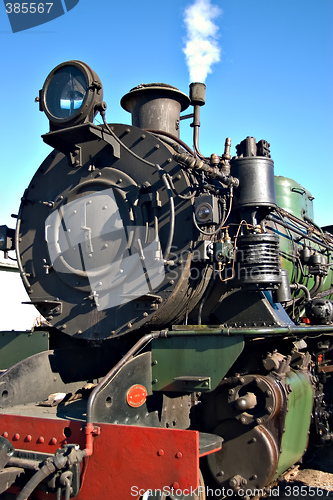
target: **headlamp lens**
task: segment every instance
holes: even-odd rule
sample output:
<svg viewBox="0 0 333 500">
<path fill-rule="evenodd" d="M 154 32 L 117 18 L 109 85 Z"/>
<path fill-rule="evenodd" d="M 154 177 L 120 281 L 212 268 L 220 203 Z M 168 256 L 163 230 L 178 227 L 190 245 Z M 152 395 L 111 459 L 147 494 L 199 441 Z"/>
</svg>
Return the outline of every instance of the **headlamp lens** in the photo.
<svg viewBox="0 0 333 500">
<path fill-rule="evenodd" d="M 61 68 L 56 72 L 50 82 L 46 91 L 46 102 L 49 112 L 56 118 L 62 119 L 72 116 L 81 106 L 88 90 L 88 84 L 84 73 L 78 68 L 69 65 Z"/>
<path fill-rule="evenodd" d="M 212 208 L 207 204 L 203 204 L 199 206 L 196 212 L 196 215 L 199 222 L 201 222 L 206 221 L 212 217 Z"/>
</svg>

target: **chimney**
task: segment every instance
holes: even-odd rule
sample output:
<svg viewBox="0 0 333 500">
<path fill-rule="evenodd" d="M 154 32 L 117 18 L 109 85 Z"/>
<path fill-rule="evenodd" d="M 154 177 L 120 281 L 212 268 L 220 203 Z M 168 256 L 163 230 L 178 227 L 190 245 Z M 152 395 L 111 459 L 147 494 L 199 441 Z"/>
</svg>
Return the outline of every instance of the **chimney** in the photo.
<svg viewBox="0 0 333 500">
<path fill-rule="evenodd" d="M 132 125 L 144 129 L 169 133 L 178 138 L 179 136 L 179 128 L 180 112 L 186 109 L 190 103 L 189 97 L 173 86 L 161 83 L 152 83 L 148 84 L 142 84 L 134 88 L 121 99 L 121 107 L 132 114 Z"/>
</svg>

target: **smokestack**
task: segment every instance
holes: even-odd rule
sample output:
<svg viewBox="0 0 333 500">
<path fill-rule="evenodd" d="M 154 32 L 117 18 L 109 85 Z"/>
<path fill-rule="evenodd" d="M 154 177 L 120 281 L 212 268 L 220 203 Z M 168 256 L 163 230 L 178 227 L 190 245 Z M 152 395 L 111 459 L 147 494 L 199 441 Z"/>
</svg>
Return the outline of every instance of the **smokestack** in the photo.
<svg viewBox="0 0 333 500">
<path fill-rule="evenodd" d="M 198 105 L 201 106 L 205 104 L 205 94 L 206 86 L 204 83 L 198 82 L 194 82 L 190 84 L 190 97 L 191 105 L 196 106 L 194 105 Z"/>
<path fill-rule="evenodd" d="M 132 125 L 136 126 L 143 129 L 166 132 L 171 134 L 178 138 L 179 136 L 179 130 L 180 112 L 186 109 L 190 103 L 189 97 L 173 86 L 161 83 L 152 83 L 148 84 L 142 84 L 134 88 L 121 99 L 121 107 L 132 114 Z"/>
</svg>

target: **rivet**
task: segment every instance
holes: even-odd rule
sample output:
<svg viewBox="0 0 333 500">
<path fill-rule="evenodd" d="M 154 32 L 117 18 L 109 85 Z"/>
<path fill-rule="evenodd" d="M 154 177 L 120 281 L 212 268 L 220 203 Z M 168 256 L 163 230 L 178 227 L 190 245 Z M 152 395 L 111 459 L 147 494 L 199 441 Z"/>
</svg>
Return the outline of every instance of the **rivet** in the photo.
<svg viewBox="0 0 333 500">
<path fill-rule="evenodd" d="M 172 484 L 172 488 L 176 490 L 180 488 L 180 486 L 178 482 L 176 482 Z"/>
<path fill-rule="evenodd" d="M 53 445 L 57 444 L 57 440 L 54 436 L 50 441 L 50 444 Z"/>
<path fill-rule="evenodd" d="M 163 456 L 164 455 L 164 451 L 165 450 L 162 449 L 158 450 L 157 455 L 159 456 Z"/>
<path fill-rule="evenodd" d="M 44 437 L 42 436 L 41 436 L 37 439 L 37 443 L 39 443 L 43 444 L 45 441 Z"/>
<path fill-rule="evenodd" d="M 13 438 L 14 441 L 18 441 L 20 438 L 20 434 L 16 433 Z"/>
<path fill-rule="evenodd" d="M 182 458 L 183 454 L 181 452 L 177 452 L 176 457 L 177 458 Z"/>
<path fill-rule="evenodd" d="M 2 436 L 6 438 L 8 438 L 8 432 L 4 431 L 6 432 L 3 432 Z"/>
<path fill-rule="evenodd" d="M 27 435 L 25 438 L 26 443 L 27 442 L 31 442 L 32 440 L 32 436 L 31 435 Z"/>
</svg>

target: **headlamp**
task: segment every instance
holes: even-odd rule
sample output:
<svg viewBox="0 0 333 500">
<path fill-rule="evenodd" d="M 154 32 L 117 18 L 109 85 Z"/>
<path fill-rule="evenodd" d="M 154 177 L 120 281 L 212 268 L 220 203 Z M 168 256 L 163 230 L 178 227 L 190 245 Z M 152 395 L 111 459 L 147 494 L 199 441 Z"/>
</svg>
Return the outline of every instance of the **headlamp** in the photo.
<svg viewBox="0 0 333 500">
<path fill-rule="evenodd" d="M 205 203 L 198 207 L 196 211 L 196 215 L 197 221 L 202 222 L 202 223 L 205 222 L 209 221 L 210 223 L 212 216 L 212 208 L 209 204 Z"/>
<path fill-rule="evenodd" d="M 213 195 L 209 194 L 202 194 L 204 195 L 197 196 L 194 203 L 194 210 L 196 222 L 200 225 L 204 225 L 219 224 L 219 215 L 218 202 L 217 198 Z"/>
<path fill-rule="evenodd" d="M 78 61 L 69 61 L 61 64 L 54 68 L 48 76 L 40 93 L 40 110 L 44 111 L 50 122 L 50 130 L 55 130 L 88 122 L 92 122 L 97 112 L 98 107 L 103 101 L 103 90 L 101 82 L 96 73 L 85 63 Z"/>
<path fill-rule="evenodd" d="M 9 228 L 5 225 L 1 225 L 3 226 L 0 226 L 0 250 L 6 252 L 13 249 L 14 248 L 14 244 L 15 230 Z"/>
</svg>

